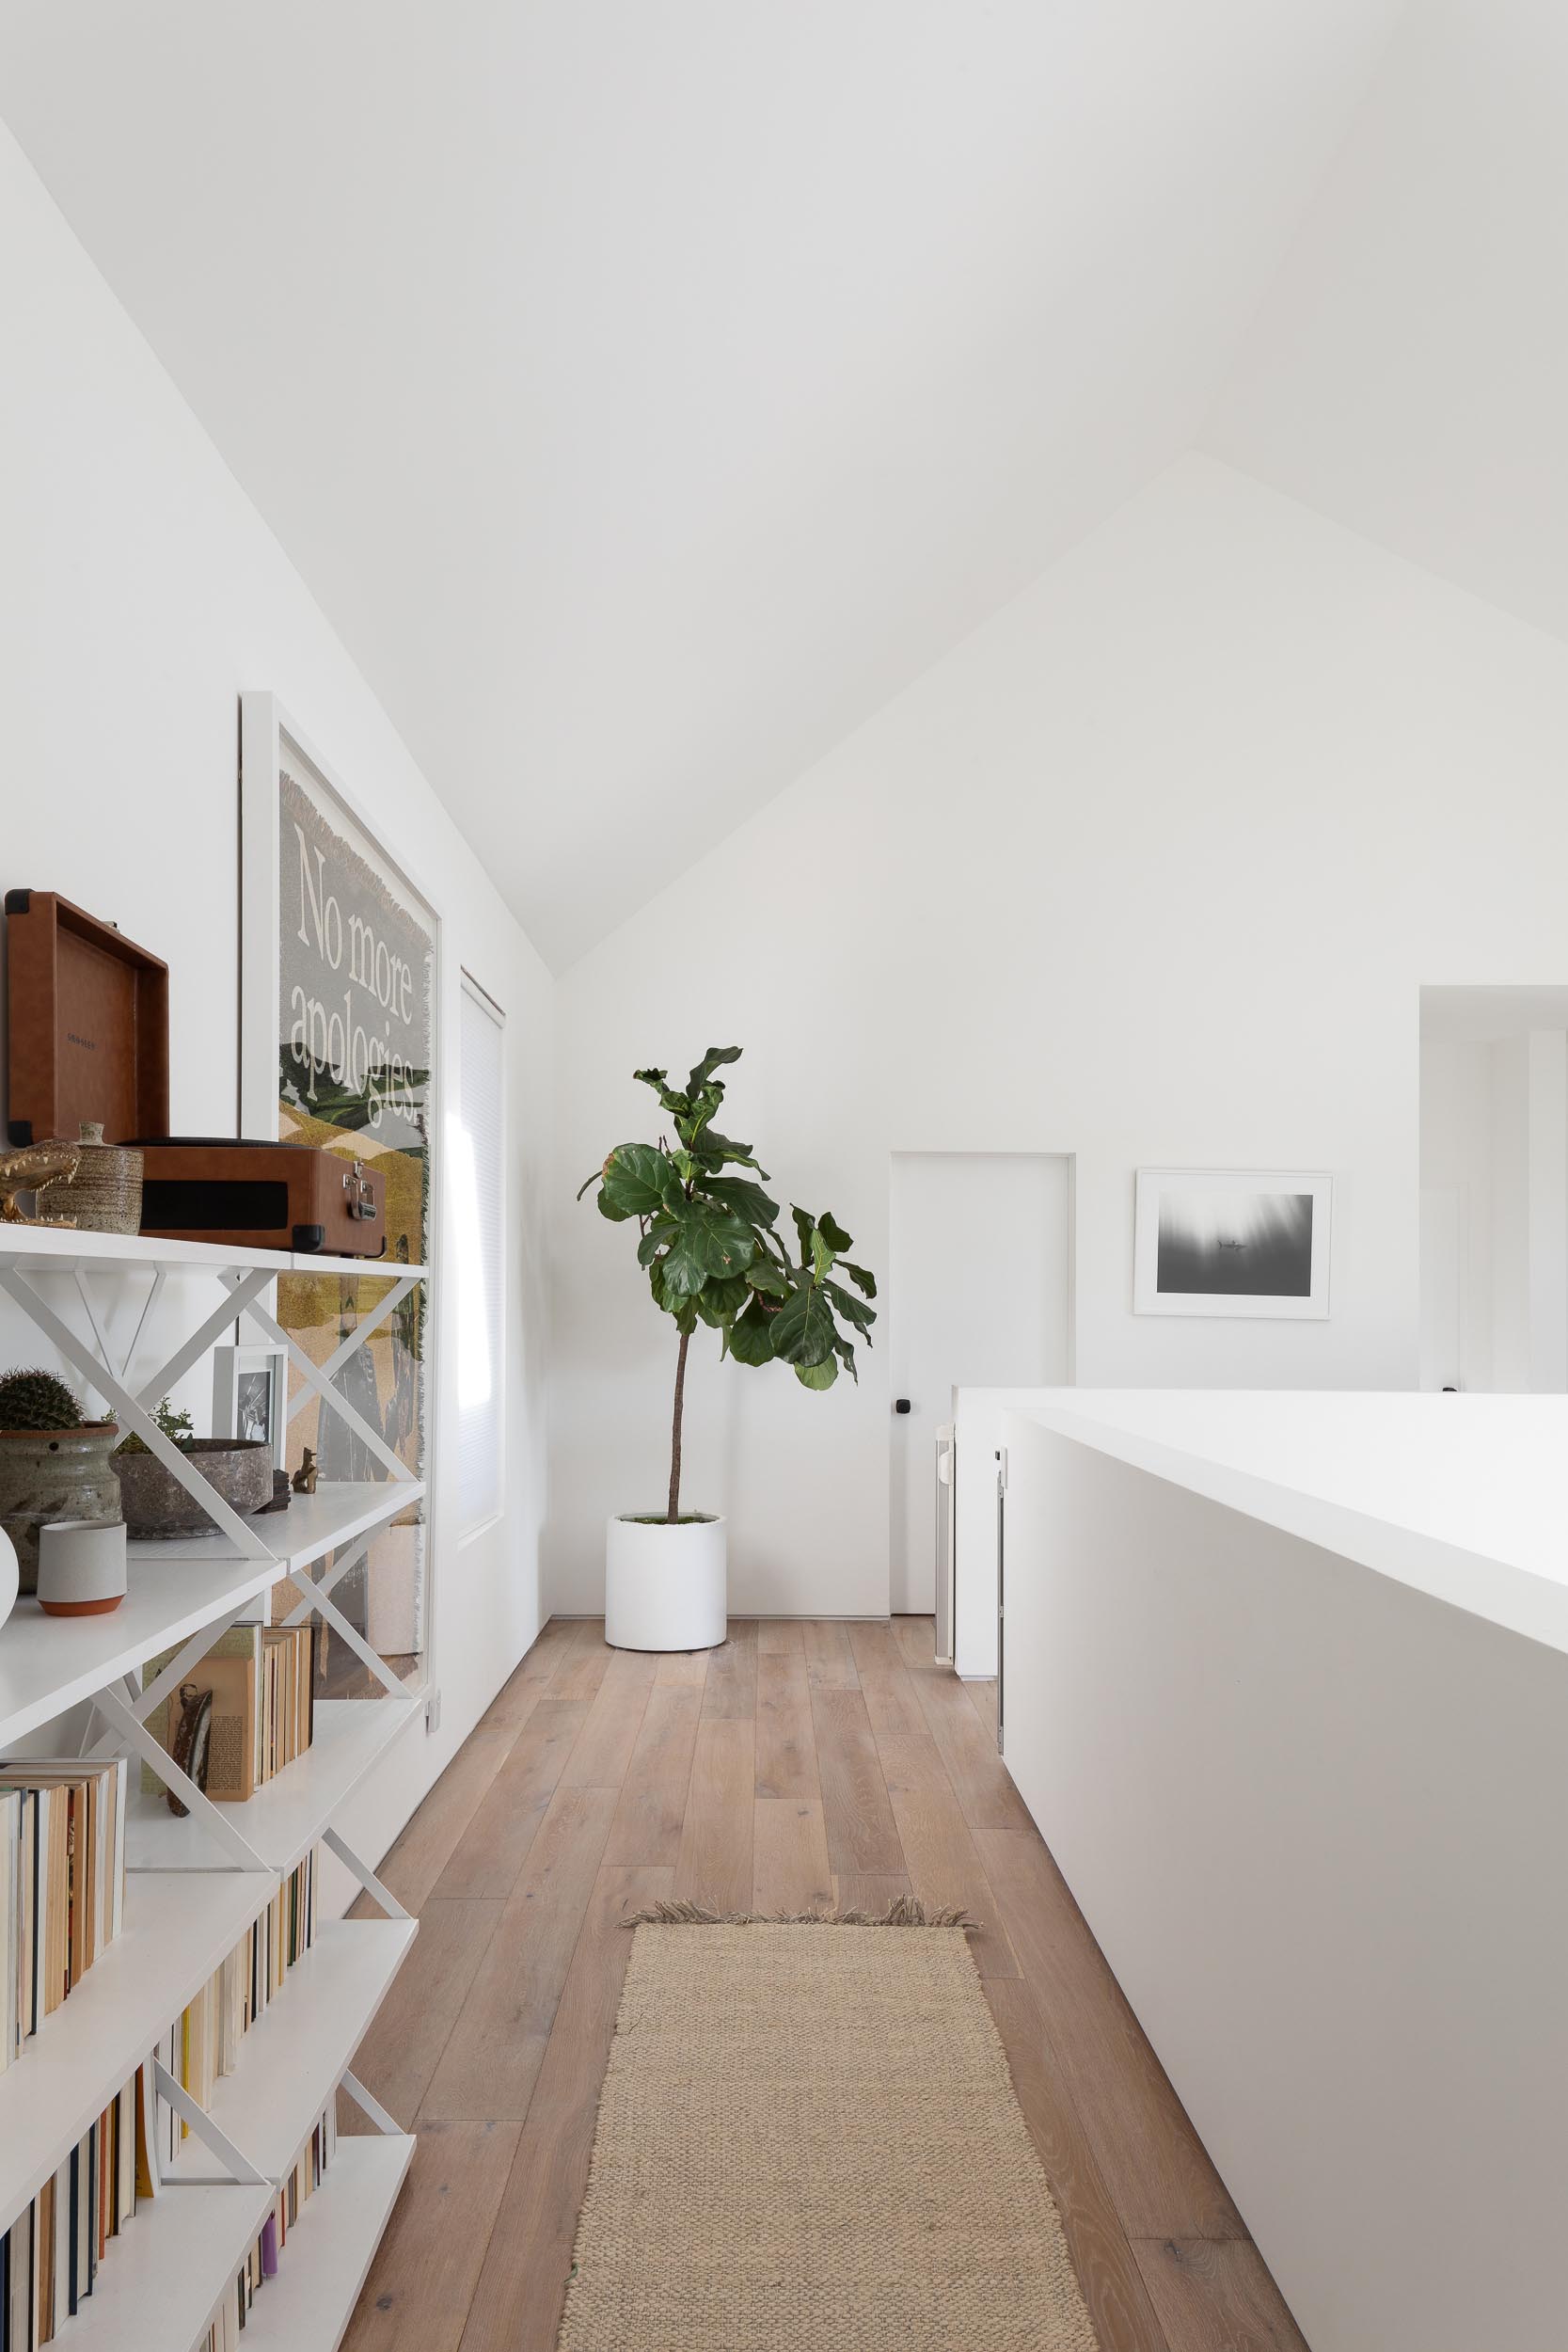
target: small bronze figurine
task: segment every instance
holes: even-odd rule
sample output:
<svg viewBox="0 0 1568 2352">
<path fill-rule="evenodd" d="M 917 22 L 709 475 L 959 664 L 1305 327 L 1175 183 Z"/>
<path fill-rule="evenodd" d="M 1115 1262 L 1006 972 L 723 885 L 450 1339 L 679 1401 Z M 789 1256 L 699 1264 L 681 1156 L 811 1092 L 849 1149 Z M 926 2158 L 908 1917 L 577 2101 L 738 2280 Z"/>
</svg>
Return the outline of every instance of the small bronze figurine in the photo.
<svg viewBox="0 0 1568 2352">
<path fill-rule="evenodd" d="M 313 1495 L 316 1490 L 319 1472 L 315 1454 L 311 1448 L 306 1446 L 302 1465 L 293 1475 L 292 1483 L 293 1492 L 306 1495 Z"/>
</svg>

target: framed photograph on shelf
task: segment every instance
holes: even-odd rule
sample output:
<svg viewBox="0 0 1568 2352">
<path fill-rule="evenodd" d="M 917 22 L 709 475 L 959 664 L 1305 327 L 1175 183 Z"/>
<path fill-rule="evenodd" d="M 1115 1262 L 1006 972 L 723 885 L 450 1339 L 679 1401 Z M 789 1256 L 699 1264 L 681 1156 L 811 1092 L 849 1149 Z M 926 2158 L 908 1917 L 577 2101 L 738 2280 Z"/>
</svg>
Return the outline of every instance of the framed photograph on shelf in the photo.
<svg viewBox="0 0 1568 2352">
<path fill-rule="evenodd" d="M 1328 1316 L 1332 1176 L 1325 1172 L 1248 1171 L 1140 1168 L 1136 1174 L 1133 1309 L 1138 1313 L 1206 1317 L 1323 1319 Z"/>
<path fill-rule="evenodd" d="M 280 1345 L 219 1345 L 213 1350 L 214 1380 L 213 1436 L 264 1440 L 271 1446 L 275 1469 L 284 1470 L 287 1434 L 287 1354 Z"/>
</svg>

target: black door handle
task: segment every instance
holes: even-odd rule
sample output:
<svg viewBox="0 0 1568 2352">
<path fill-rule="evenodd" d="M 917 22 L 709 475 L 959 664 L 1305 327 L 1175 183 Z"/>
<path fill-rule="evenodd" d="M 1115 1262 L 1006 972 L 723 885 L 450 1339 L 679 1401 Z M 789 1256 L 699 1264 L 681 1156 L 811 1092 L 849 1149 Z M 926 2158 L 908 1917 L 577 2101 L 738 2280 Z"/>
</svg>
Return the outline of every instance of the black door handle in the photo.
<svg viewBox="0 0 1568 2352">
<path fill-rule="evenodd" d="M 896 1414 L 903 1416 L 910 1414 L 912 1406 L 910 1398 L 897 1398 L 895 1404 L 895 1409 Z"/>
</svg>

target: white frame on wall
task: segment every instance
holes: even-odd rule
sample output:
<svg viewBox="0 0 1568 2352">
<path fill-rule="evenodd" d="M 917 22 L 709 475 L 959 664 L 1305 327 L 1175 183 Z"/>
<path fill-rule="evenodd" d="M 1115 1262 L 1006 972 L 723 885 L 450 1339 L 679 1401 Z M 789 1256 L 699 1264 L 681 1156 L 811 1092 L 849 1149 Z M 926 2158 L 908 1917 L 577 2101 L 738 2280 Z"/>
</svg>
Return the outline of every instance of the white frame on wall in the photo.
<svg viewBox="0 0 1568 2352">
<path fill-rule="evenodd" d="M 1136 1172 L 1135 1188 L 1132 1307 L 1134 1313 L 1201 1318 L 1291 1320 L 1325 1320 L 1329 1314 L 1333 1176 L 1326 1171 L 1251 1170 L 1140 1167 Z M 1313 1202 L 1309 1290 L 1306 1296 L 1164 1292 L 1157 1288 L 1160 1203 L 1166 1191 L 1180 1189 L 1247 1195 L 1309 1195 Z"/>
<path fill-rule="evenodd" d="M 254 690 L 241 694 L 240 778 L 241 916 L 240 920 L 239 1132 L 260 1139 L 277 1139 L 279 1125 L 277 1084 L 280 881 L 277 810 L 285 742 L 313 773 L 395 882 L 428 917 L 432 940 L 432 1061 L 428 1111 L 431 1149 L 425 1263 L 433 1278 L 441 1274 L 443 1191 L 439 1121 L 445 1099 L 444 927 L 441 911 L 417 883 L 362 800 L 348 787 L 272 691 Z M 425 1329 L 424 1459 L 420 1473 L 425 1494 L 421 1681 L 434 1689 L 438 1603 L 434 1530 L 436 1475 L 438 1317 L 428 1312 Z M 365 1260 L 366 1276 L 384 1274 L 393 1285 L 359 1327 L 363 1337 L 411 1287 L 399 1265 Z M 391 1475 L 413 1476 L 400 1462 Z"/>
</svg>

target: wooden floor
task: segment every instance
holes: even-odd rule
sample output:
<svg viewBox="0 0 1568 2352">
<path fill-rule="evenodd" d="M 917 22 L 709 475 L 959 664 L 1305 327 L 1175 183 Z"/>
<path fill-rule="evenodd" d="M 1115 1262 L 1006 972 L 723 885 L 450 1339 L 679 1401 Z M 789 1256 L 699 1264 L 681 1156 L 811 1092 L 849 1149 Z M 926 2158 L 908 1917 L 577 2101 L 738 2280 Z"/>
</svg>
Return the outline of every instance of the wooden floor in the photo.
<svg viewBox="0 0 1568 2352">
<path fill-rule="evenodd" d="M 729 1909 L 882 1906 L 898 1894 L 965 1907 L 985 1925 L 973 1946 L 1024 2111 L 1052 2185 L 1104 2352 L 1305 2352 L 1302 2338 L 994 1752 L 994 1686 L 963 1683 L 935 1663 L 929 1620 L 735 1623 L 722 1649 L 664 1659 L 607 1649 L 599 1624 L 551 1622 L 387 1858 L 382 1877 L 422 1924 L 411 1956 L 356 2064 L 362 2081 L 420 2139 L 411 2174 L 345 2340 L 348 2352 L 552 2352 L 629 1936 L 618 1924 L 626 1911 L 673 1894 Z"/>
</svg>

